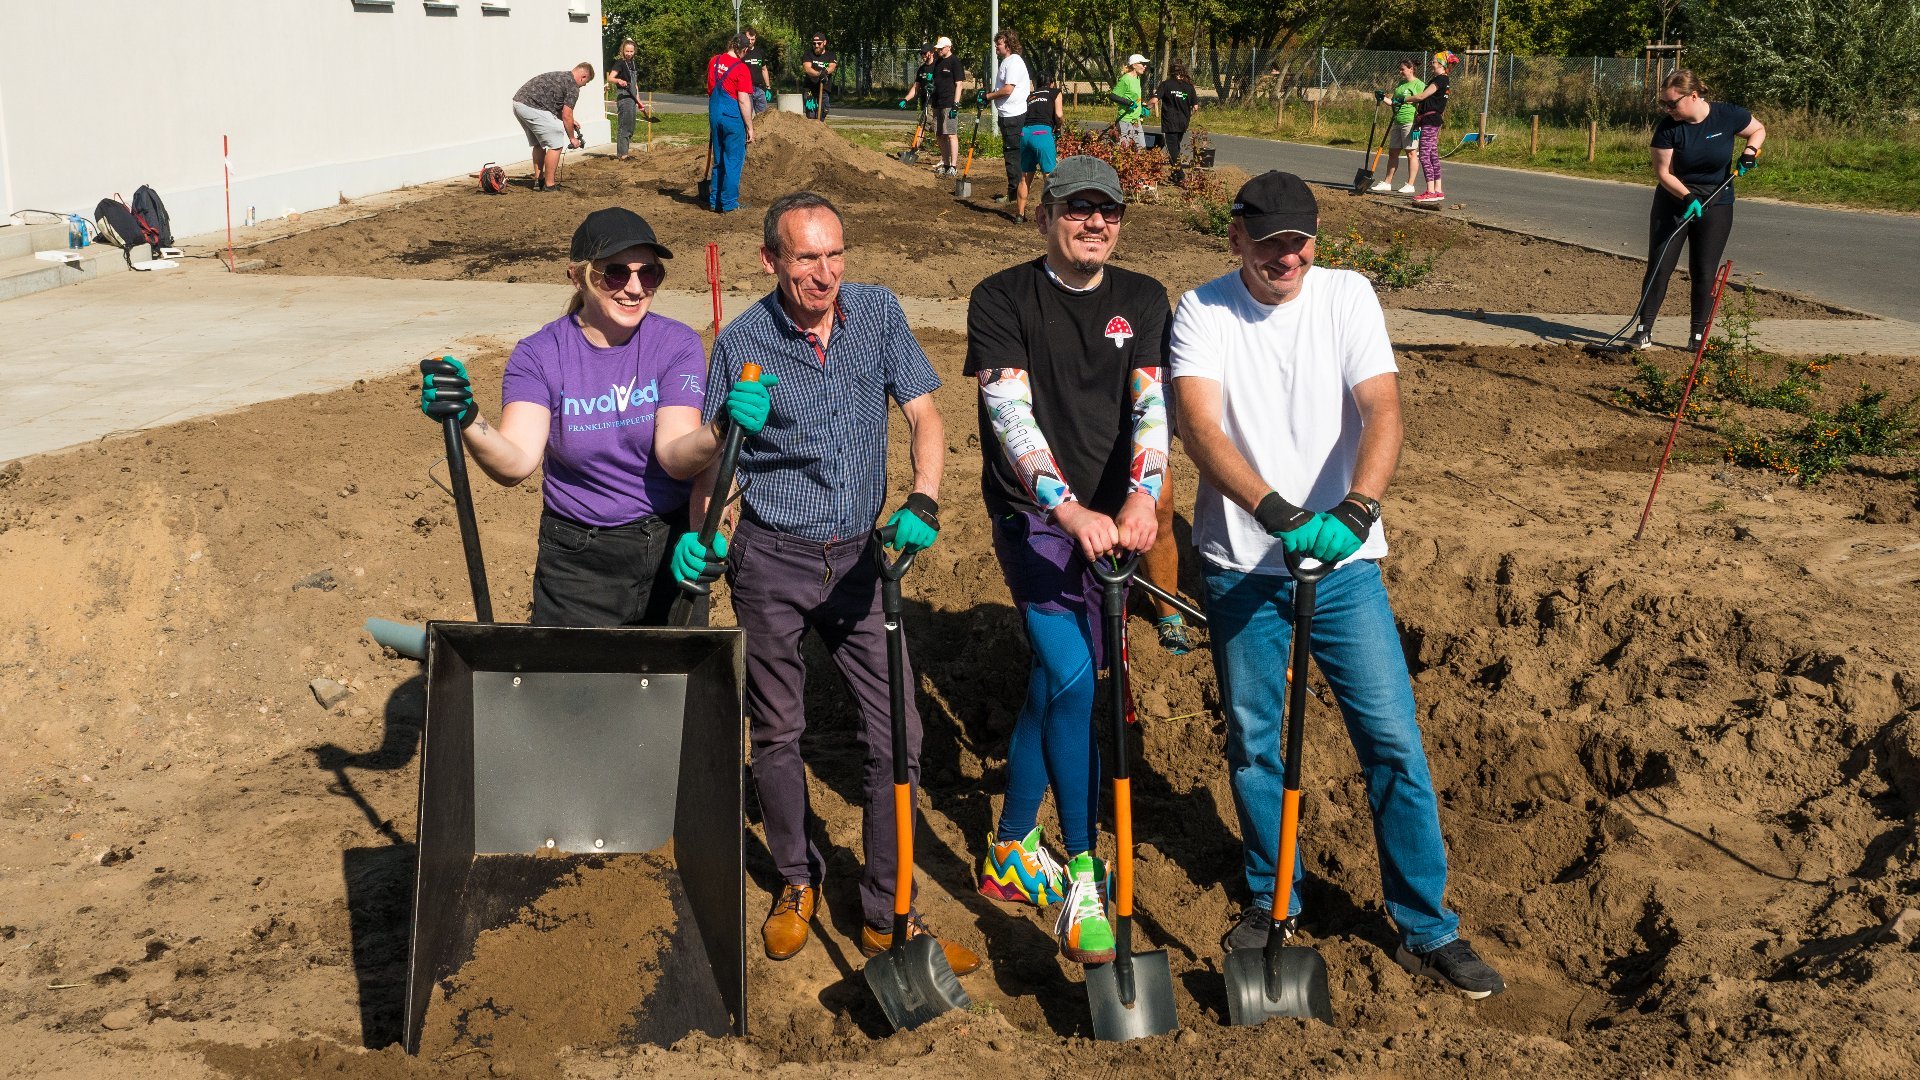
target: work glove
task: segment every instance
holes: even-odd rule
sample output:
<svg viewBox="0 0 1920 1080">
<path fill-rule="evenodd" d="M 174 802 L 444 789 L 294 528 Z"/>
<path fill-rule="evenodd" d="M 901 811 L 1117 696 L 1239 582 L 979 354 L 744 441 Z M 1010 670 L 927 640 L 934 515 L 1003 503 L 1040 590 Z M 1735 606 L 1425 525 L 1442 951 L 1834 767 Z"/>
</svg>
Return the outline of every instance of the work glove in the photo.
<svg viewBox="0 0 1920 1080">
<path fill-rule="evenodd" d="M 1275 492 L 1269 492 L 1256 507 L 1253 517 L 1262 529 L 1281 541 L 1286 551 L 1294 555 L 1310 555 L 1321 526 L 1320 516 L 1292 504 Z"/>
<path fill-rule="evenodd" d="M 904 506 L 889 518 L 887 526 L 895 531 L 887 546 L 904 551 L 911 551 L 929 548 L 937 541 L 939 533 L 938 506 L 934 499 L 921 493 L 916 492 L 909 495 Z"/>
<path fill-rule="evenodd" d="M 762 92 L 765 102 L 771 106 L 775 100 L 775 92 L 770 88 L 765 88 Z"/>
<path fill-rule="evenodd" d="M 815 108 L 815 100 L 811 97 L 804 98 L 804 106 L 807 110 L 811 110 Z"/>
<path fill-rule="evenodd" d="M 983 106 L 987 103 L 986 92 L 983 88 L 977 88 L 975 93 L 976 101 L 976 105 Z"/>
<path fill-rule="evenodd" d="M 1699 218 L 1703 215 L 1704 207 L 1697 197 L 1690 200 L 1683 214 L 1682 224 L 1693 219 Z"/>
<path fill-rule="evenodd" d="M 461 360 L 449 355 L 438 358 L 423 359 L 419 365 L 422 377 L 420 403 L 423 414 L 437 422 L 450 418 L 457 419 L 461 428 L 469 427 L 479 414 L 474 402 L 467 370 Z"/>
<path fill-rule="evenodd" d="M 729 418 L 745 432 L 755 434 L 762 430 L 770 414 L 770 389 L 777 384 L 777 376 L 771 373 L 763 373 L 758 381 L 740 379 L 733 383 L 726 404 Z"/>
<path fill-rule="evenodd" d="M 1337 564 L 1358 552 L 1364 542 L 1364 534 L 1355 532 L 1355 525 L 1338 512 L 1315 514 L 1315 521 L 1319 526 L 1313 538 L 1310 550 L 1306 552 L 1315 559 L 1330 566 Z"/>
<path fill-rule="evenodd" d="M 1376 103 L 1383 103 L 1387 100 L 1388 95 L 1385 91 L 1375 90 L 1374 95 Z"/>
<path fill-rule="evenodd" d="M 951 107 L 947 110 L 948 119 L 957 119 L 958 113 L 958 108 L 957 106 Z"/>
<path fill-rule="evenodd" d="M 710 553 L 701 543 L 698 532 L 690 532 L 682 535 L 675 544 L 671 559 L 671 572 L 675 580 L 683 584 L 708 584 L 717 579 L 724 570 L 728 544 L 724 535 L 716 533 L 713 538 L 713 549 Z"/>
<path fill-rule="evenodd" d="M 897 108 L 903 110 L 907 109 L 910 103 L 907 100 L 903 99 L 897 102 Z"/>
<path fill-rule="evenodd" d="M 1750 145 L 1745 147 L 1738 160 L 1737 169 L 1737 175 L 1743 176 L 1757 164 L 1757 158 L 1759 154 L 1759 148 Z"/>
</svg>

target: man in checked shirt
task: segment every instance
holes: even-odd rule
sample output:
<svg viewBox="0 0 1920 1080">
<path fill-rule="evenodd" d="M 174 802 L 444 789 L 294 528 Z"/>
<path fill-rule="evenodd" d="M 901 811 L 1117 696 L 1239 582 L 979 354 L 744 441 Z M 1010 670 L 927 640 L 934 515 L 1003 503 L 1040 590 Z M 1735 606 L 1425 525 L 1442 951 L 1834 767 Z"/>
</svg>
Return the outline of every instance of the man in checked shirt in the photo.
<svg viewBox="0 0 1920 1080">
<path fill-rule="evenodd" d="M 775 201 L 765 213 L 761 258 L 778 287 L 725 328 L 716 341 L 707 379 L 706 416 L 711 423 L 725 416 L 725 395 L 747 361 L 778 377 L 782 397 L 763 429 L 745 440 L 737 468 L 743 491 L 730 551 L 719 536 L 712 553 L 700 548 L 697 535 L 683 539 L 692 573 L 725 557 L 735 617 L 748 636 L 746 701 L 751 723 L 752 767 L 771 853 L 784 883 L 763 928 L 764 950 L 774 960 L 788 959 L 805 947 L 826 863 L 809 836 L 813 828 L 800 740 L 805 729 L 802 637 L 811 629 L 820 635 L 858 706 L 865 756 L 861 950 L 872 957 L 890 946 L 896 868 L 887 662 L 878 573 L 868 547 L 886 497 L 889 400 L 898 404 L 911 430 L 912 489 L 888 520 L 896 548 L 926 548 L 938 539 L 938 490 L 945 450 L 944 427 L 930 395 L 940 384 L 892 292 L 879 286 L 843 283 L 844 245 L 841 215 L 826 198 L 800 191 Z M 917 789 L 921 726 L 914 695 L 909 693 L 907 723 L 912 782 Z M 977 970 L 980 957 L 953 941 L 941 943 L 956 975 Z M 697 520 L 713 495 L 711 474 L 695 484 L 693 512 Z M 915 913 L 910 935 L 930 932 Z"/>
</svg>

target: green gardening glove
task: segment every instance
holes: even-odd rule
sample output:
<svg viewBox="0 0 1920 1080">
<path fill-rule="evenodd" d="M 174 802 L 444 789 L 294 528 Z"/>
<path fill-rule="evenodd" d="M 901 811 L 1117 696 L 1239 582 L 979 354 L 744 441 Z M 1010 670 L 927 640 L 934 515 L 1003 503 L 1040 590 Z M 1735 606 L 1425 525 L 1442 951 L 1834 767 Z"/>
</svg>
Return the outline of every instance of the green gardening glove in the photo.
<svg viewBox="0 0 1920 1080">
<path fill-rule="evenodd" d="M 457 419 L 462 428 L 469 427 L 478 416 L 478 409 L 474 402 L 467 370 L 461 360 L 449 355 L 420 361 L 421 381 L 420 407 L 424 415 L 438 422 L 451 418 Z"/>
<path fill-rule="evenodd" d="M 905 506 L 894 513 L 886 525 L 895 531 L 887 546 L 904 551 L 920 550 L 931 547 L 939 538 L 938 503 L 929 496 L 916 492 L 908 496 Z"/>
<path fill-rule="evenodd" d="M 897 108 L 903 110 L 907 109 L 909 106 L 909 102 L 903 99 L 897 102 Z"/>
<path fill-rule="evenodd" d="M 1308 554 L 1317 560 L 1330 566 L 1335 565 L 1350 557 L 1360 550 L 1365 538 L 1355 532 L 1353 527 L 1346 518 L 1329 513 L 1320 513 L 1314 516 L 1318 527 Z"/>
<path fill-rule="evenodd" d="M 733 384 L 726 403 L 729 418 L 748 434 L 756 434 L 762 430 L 770 414 L 770 389 L 777 384 L 777 376 L 769 372 L 763 372 L 758 381 L 740 379 Z"/>
<path fill-rule="evenodd" d="M 1280 540 L 1287 553 L 1294 555 L 1311 555 L 1323 525 L 1319 518 L 1326 516 L 1314 514 L 1288 502 L 1276 492 L 1269 492 L 1257 506 L 1253 516 L 1261 528 Z"/>
<path fill-rule="evenodd" d="M 685 584 L 707 584 L 718 578 L 724 570 L 727 547 L 726 536 L 716 533 L 713 539 L 713 549 L 710 553 L 701 543 L 698 532 L 690 532 L 681 536 L 675 544 L 671 558 L 671 572 L 676 581 Z"/>
<path fill-rule="evenodd" d="M 1686 208 L 1682 218 L 1682 224 L 1693 219 L 1699 218 L 1703 215 L 1704 207 L 1698 198 L 1692 198 Z"/>
</svg>

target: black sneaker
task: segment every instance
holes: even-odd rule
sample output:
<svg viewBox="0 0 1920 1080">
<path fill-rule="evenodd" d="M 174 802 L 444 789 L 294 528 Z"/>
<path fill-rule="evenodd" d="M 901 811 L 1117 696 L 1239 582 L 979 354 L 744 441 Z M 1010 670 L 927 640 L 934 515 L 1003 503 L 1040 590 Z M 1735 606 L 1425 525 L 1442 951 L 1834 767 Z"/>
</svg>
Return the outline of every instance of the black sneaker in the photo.
<svg viewBox="0 0 1920 1080">
<path fill-rule="evenodd" d="M 1654 344 L 1650 328 L 1646 327 L 1639 327 L 1629 340 L 1630 347 L 1637 350 L 1644 350 L 1652 348 Z"/>
<path fill-rule="evenodd" d="M 1222 939 L 1223 951 L 1264 948 L 1269 938 L 1271 923 L 1269 911 L 1264 908 L 1251 908 L 1241 913 L 1235 924 Z M 1283 942 L 1290 939 L 1297 933 L 1298 917 L 1293 915 L 1281 923 Z"/>
<path fill-rule="evenodd" d="M 1415 953 L 1402 943 L 1396 950 L 1395 961 L 1409 973 L 1436 981 L 1459 991 L 1472 1000 L 1481 1000 L 1504 991 L 1506 985 L 1499 973 L 1481 959 L 1465 939 L 1457 939 L 1428 952 Z"/>
</svg>

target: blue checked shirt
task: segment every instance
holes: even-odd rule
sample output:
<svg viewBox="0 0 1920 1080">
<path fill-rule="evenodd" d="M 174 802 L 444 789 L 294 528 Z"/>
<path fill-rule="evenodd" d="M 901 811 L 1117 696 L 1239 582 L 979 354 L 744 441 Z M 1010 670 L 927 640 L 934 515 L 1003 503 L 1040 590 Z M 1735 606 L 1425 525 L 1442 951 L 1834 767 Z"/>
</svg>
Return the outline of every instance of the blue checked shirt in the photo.
<svg viewBox="0 0 1920 1080">
<path fill-rule="evenodd" d="M 838 294 L 835 327 L 823 352 L 815 334 L 800 330 L 784 312 L 776 289 L 741 315 L 718 336 L 710 365 L 703 415 L 708 422 L 723 414 L 725 399 L 743 364 L 752 361 L 778 378 L 766 427 L 745 439 L 738 465 L 748 516 L 757 523 L 776 531 L 819 542 L 863 537 L 872 530 L 883 506 L 887 485 L 889 400 L 903 404 L 938 389 L 941 383 L 913 335 L 897 298 L 881 286 L 843 283 Z"/>
</svg>

